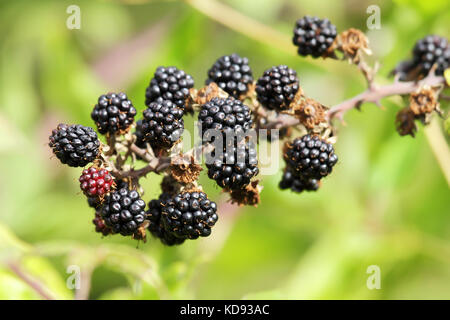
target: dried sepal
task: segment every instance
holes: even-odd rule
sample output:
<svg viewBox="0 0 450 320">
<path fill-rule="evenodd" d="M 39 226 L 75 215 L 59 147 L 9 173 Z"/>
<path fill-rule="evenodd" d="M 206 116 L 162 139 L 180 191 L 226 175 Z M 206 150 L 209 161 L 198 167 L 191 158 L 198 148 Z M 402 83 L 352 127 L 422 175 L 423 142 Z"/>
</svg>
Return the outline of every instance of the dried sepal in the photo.
<svg viewBox="0 0 450 320">
<path fill-rule="evenodd" d="M 194 157 L 191 155 L 179 155 L 172 158 L 171 161 L 170 168 L 169 166 L 171 176 L 178 182 L 185 184 L 191 183 L 197 180 L 202 169 L 201 165 L 197 164 Z"/>
<path fill-rule="evenodd" d="M 413 111 L 409 108 L 407 107 L 402 109 L 397 113 L 395 122 L 397 131 L 401 136 L 410 135 L 415 138 L 415 134 L 417 131 L 417 127 L 415 123 L 415 115 Z"/>
<path fill-rule="evenodd" d="M 326 113 L 328 108 L 317 101 L 313 99 L 301 96 L 296 98 L 290 106 L 290 111 L 287 113 L 299 119 L 302 124 L 308 129 L 313 129 L 321 123 L 327 123 Z"/>
<path fill-rule="evenodd" d="M 428 114 L 434 111 L 439 110 L 439 103 L 437 97 L 437 91 L 429 86 L 424 86 L 417 91 L 410 94 L 409 101 L 410 103 L 409 107 L 416 117 L 421 115 Z"/>
<path fill-rule="evenodd" d="M 255 180 L 243 188 L 241 189 L 232 190 L 228 191 L 231 197 L 229 202 L 238 204 L 239 206 L 250 205 L 255 207 L 259 204 L 260 200 L 260 193 L 262 190 L 262 186 L 258 185 L 259 180 Z"/>
<path fill-rule="evenodd" d="M 373 54 L 369 48 L 369 42 L 367 36 L 360 30 L 353 28 L 349 29 L 344 31 L 338 35 L 337 40 L 337 49 L 344 53 L 345 58 L 349 59 L 353 63 L 358 63 L 360 60 L 363 51 L 367 55 Z"/>
</svg>

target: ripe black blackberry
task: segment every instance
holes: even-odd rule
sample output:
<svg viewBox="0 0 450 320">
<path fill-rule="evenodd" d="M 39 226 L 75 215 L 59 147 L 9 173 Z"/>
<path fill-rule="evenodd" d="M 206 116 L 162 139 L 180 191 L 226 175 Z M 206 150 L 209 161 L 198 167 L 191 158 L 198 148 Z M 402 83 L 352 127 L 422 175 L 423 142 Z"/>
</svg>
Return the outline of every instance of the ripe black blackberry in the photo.
<svg viewBox="0 0 450 320">
<path fill-rule="evenodd" d="M 284 172 L 281 180 L 279 184 L 280 189 L 290 189 L 295 192 L 299 193 L 303 191 L 316 191 L 319 187 L 319 180 L 315 179 L 303 179 L 295 175 L 291 170 L 287 168 Z"/>
<path fill-rule="evenodd" d="M 165 201 L 161 211 L 161 219 L 164 230 L 172 234 L 177 238 L 182 239 L 196 239 L 199 237 L 208 237 L 211 233 L 211 228 L 214 226 L 218 219 L 216 203 L 209 200 L 207 196 L 204 192 L 190 191 L 191 192 L 185 191 Z"/>
<path fill-rule="evenodd" d="M 113 233 L 119 233 L 125 236 L 134 234 L 145 220 L 145 202 L 140 198 L 139 193 L 135 190 L 131 190 L 127 188 L 122 188 L 108 194 L 105 198 L 102 205 L 100 213 L 106 225 L 112 229 Z"/>
<path fill-rule="evenodd" d="M 208 169 L 208 177 L 216 181 L 220 187 L 232 190 L 240 189 L 249 184 L 251 179 L 259 173 L 256 147 L 254 144 L 246 143 L 241 143 L 226 147 L 219 153 L 216 149 L 212 153 L 212 158 L 210 161 L 206 161 L 206 166 Z"/>
<path fill-rule="evenodd" d="M 207 85 L 214 82 L 223 90 L 233 97 L 238 98 L 242 95 L 247 93 L 249 86 L 253 81 L 252 71 L 248 64 L 248 58 L 242 57 L 235 53 L 220 57 L 208 71 L 208 77 L 206 81 Z"/>
<path fill-rule="evenodd" d="M 198 118 L 204 141 L 209 140 L 212 135 L 216 134 L 215 129 L 221 133 L 230 132 L 238 134 L 245 134 L 253 125 L 251 109 L 240 101 L 233 98 L 214 98 L 203 105 L 199 113 Z M 211 128 L 214 132 L 208 132 Z"/>
<path fill-rule="evenodd" d="M 284 154 L 284 158 L 290 170 L 297 176 L 304 180 L 313 179 L 319 180 L 331 173 L 333 167 L 339 159 L 335 154 L 333 146 L 317 136 L 312 136 L 308 134 L 291 142 L 287 142 Z"/>
<path fill-rule="evenodd" d="M 80 125 L 75 125 L 59 124 L 56 129 L 52 130 L 52 134 L 49 138 L 49 145 L 56 157 L 64 164 L 66 164 L 72 167 L 83 167 L 97 158 L 98 154 L 99 154 L 100 142 L 95 131 L 91 128 Z"/>
<path fill-rule="evenodd" d="M 150 103 L 147 109 L 143 111 L 142 130 L 144 141 L 149 142 L 152 147 L 156 149 L 165 148 L 171 148 L 180 138 L 184 129 L 184 122 L 182 118 L 183 114 L 183 110 L 175 106 L 175 104 L 168 100 L 165 100 L 161 102 L 154 102 Z"/>
<path fill-rule="evenodd" d="M 266 108 L 279 111 L 288 109 L 291 102 L 292 102 L 300 87 L 296 71 L 285 65 L 281 65 L 279 66 L 275 66 L 265 71 L 263 75 L 258 80 L 256 86 L 257 99 Z"/>
<path fill-rule="evenodd" d="M 95 106 L 91 114 L 91 118 L 95 122 L 99 132 L 103 134 L 108 132 L 112 134 L 119 132 L 126 132 L 134 121 L 134 118 L 137 112 L 132 103 L 124 92 L 116 93 L 111 92 L 104 95 L 102 95 L 98 98 L 98 102 Z"/>
<path fill-rule="evenodd" d="M 320 19 L 317 17 L 306 16 L 296 21 L 294 29 L 293 44 L 298 46 L 298 54 L 302 56 L 310 55 L 316 58 L 324 55 L 335 39 L 337 35 L 336 26 L 331 23 L 328 19 Z"/>
<path fill-rule="evenodd" d="M 189 89 L 194 87 L 194 81 L 191 75 L 185 73 L 184 71 L 172 66 L 168 67 L 163 67 L 161 66 L 156 69 L 154 76 L 146 90 L 146 99 L 145 103 L 148 107 L 153 102 L 158 102 L 160 103 L 164 100 L 169 100 L 184 111 L 185 106 L 185 102 L 189 95 Z"/>
<path fill-rule="evenodd" d="M 150 201 L 148 205 L 149 207 L 148 211 L 146 212 L 149 223 L 148 228 L 152 235 L 160 239 L 162 243 L 170 246 L 179 244 L 183 243 L 186 239 L 176 237 L 171 233 L 165 230 L 161 220 L 161 211 L 164 205 L 165 201 L 169 200 L 171 196 L 166 193 L 160 195 L 159 199 L 154 199 Z"/>
<path fill-rule="evenodd" d="M 448 39 L 435 35 L 429 35 L 417 41 L 414 47 L 413 52 L 413 61 L 414 65 L 418 66 L 420 70 L 420 75 L 426 76 L 429 72 L 434 64 L 436 64 L 436 75 L 442 75 L 444 71 L 450 66 L 450 45 Z"/>
</svg>

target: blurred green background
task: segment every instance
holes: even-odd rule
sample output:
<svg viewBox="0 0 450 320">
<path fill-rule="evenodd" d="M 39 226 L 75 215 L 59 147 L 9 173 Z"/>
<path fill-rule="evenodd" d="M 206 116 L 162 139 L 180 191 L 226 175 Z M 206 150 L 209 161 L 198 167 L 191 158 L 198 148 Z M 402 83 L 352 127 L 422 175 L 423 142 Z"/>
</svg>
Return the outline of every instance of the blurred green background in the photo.
<svg viewBox="0 0 450 320">
<path fill-rule="evenodd" d="M 295 47 L 281 47 L 272 38 L 254 39 L 242 19 L 214 10 L 216 3 L 208 0 L 174 1 L 127 0 L 123 1 L 17 1 L 0 1 L 0 299 L 78 298 L 103 299 L 260 299 L 371 299 L 450 298 L 450 197 L 449 188 L 428 143 L 422 125 L 416 138 L 401 137 L 395 132 L 394 117 L 402 103 L 400 98 L 383 100 L 384 112 L 369 104 L 346 115 L 347 126 L 342 126 L 336 147 L 340 160 L 333 174 L 325 180 L 320 192 L 299 194 L 278 190 L 277 185 L 282 173 L 263 177 L 262 201 L 258 208 L 238 208 L 225 203 L 220 191 L 203 173 L 201 180 L 207 193 L 220 204 L 220 218 L 211 237 L 186 243 L 178 247 L 165 247 L 152 237 L 144 244 L 118 236 L 103 238 L 93 230 L 93 214 L 79 190 L 77 179 L 81 170 L 63 166 L 52 155 L 46 143 L 51 130 L 58 122 L 77 123 L 92 126 L 90 111 L 99 95 L 108 91 L 125 90 L 139 111 L 143 110 L 145 89 L 157 65 L 176 65 L 194 76 L 197 88 L 202 86 L 208 69 L 217 57 L 234 52 L 249 57 L 255 78 L 271 65 L 286 64 L 297 70 L 301 84 L 307 94 L 327 105 L 333 105 L 364 90 L 365 82 L 354 67 L 344 62 L 304 59 L 295 55 Z M 447 0 L 424 1 L 418 0 L 374 1 L 225 0 L 221 3 L 275 30 L 289 40 L 296 19 L 306 14 L 330 18 L 340 31 L 353 26 L 366 32 L 367 6 L 377 4 L 381 9 L 381 29 L 368 31 L 375 59 L 382 61 L 378 82 L 392 81 L 385 77 L 399 60 L 407 58 L 415 40 L 431 32 L 449 37 L 450 8 Z M 80 266 L 82 274 L 82 288 L 76 293 L 66 287 L 69 265 Z M 73 3 L 81 7 L 81 30 L 68 30 L 66 8 Z M 159 194 L 160 176 L 151 173 L 143 183 L 146 190 L 144 200 L 148 201 Z M 369 265 L 378 265 L 381 271 L 381 290 L 369 290 L 366 285 Z M 223 19 L 237 30 L 232 30 L 198 10 L 198 6 Z M 186 127 L 193 128 L 188 116 Z"/>
</svg>

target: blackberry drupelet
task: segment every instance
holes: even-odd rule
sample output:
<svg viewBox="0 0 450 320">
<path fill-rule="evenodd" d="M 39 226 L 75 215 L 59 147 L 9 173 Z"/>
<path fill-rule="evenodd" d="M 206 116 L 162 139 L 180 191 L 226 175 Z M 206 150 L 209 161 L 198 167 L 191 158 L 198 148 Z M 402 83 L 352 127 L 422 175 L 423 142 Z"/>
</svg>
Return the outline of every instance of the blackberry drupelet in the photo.
<svg viewBox="0 0 450 320">
<path fill-rule="evenodd" d="M 251 109 L 240 101 L 233 98 L 214 98 L 203 105 L 198 115 L 199 125 L 201 129 L 204 140 L 208 140 L 213 132 L 208 132 L 209 129 L 216 130 L 222 134 L 228 132 L 245 134 L 253 125 Z"/>
<path fill-rule="evenodd" d="M 72 167 L 83 167 L 97 158 L 98 154 L 99 154 L 100 142 L 95 132 L 92 128 L 79 125 L 75 125 L 59 124 L 57 128 L 53 130 L 51 135 L 49 138 L 49 145 L 56 157 L 64 164 L 66 164 Z"/>
<path fill-rule="evenodd" d="M 158 102 L 160 103 L 164 100 L 169 100 L 184 111 L 185 106 L 185 102 L 189 95 L 189 89 L 194 87 L 194 81 L 192 77 L 184 71 L 172 66 L 168 67 L 163 67 L 161 66 L 156 69 L 154 76 L 146 90 L 146 99 L 145 103 L 148 107 L 153 102 Z"/>
<path fill-rule="evenodd" d="M 94 167 L 89 167 L 91 168 L 83 170 L 82 174 L 79 179 L 81 189 L 87 197 L 102 197 L 105 193 L 109 192 L 114 185 L 115 184 L 113 178 L 108 170 Z"/>
<path fill-rule="evenodd" d="M 303 179 L 297 176 L 290 170 L 286 169 L 283 174 L 282 179 L 279 184 L 280 189 L 290 189 L 295 192 L 299 193 L 303 191 L 316 191 L 319 187 L 319 180 L 315 179 Z"/>
<path fill-rule="evenodd" d="M 214 82 L 223 90 L 235 98 L 238 98 L 242 95 L 247 93 L 249 86 L 253 81 L 252 72 L 248 64 L 248 58 L 242 57 L 235 53 L 220 57 L 208 71 L 208 78 L 206 81 L 207 85 Z"/>
<path fill-rule="evenodd" d="M 171 196 L 166 193 L 160 195 L 159 199 L 154 199 L 150 201 L 148 205 L 149 207 L 148 211 L 146 212 L 149 223 L 148 229 L 152 235 L 160 239 L 162 243 L 170 246 L 179 244 L 183 243 L 186 239 L 176 237 L 171 233 L 165 230 L 161 220 L 161 211 L 165 202 L 169 200 Z"/>
<path fill-rule="evenodd" d="M 165 148 L 171 148 L 180 138 L 184 130 L 183 113 L 182 109 L 178 108 L 175 104 L 168 100 L 165 100 L 161 102 L 152 102 L 143 113 L 142 128 L 143 137 L 144 141 L 149 142 L 152 147 L 156 149 Z"/>
<path fill-rule="evenodd" d="M 113 233 L 119 233 L 125 236 L 134 234 L 145 220 L 145 202 L 140 198 L 139 193 L 135 190 L 131 190 L 127 188 L 122 188 L 107 195 L 104 200 L 101 210 L 101 215 L 104 220 L 106 225 L 112 229 Z"/>
<path fill-rule="evenodd" d="M 265 71 L 263 75 L 258 80 L 256 86 L 257 99 L 266 108 L 279 111 L 288 109 L 291 102 L 292 102 L 300 87 L 296 71 L 285 65 L 281 65 L 279 66 L 275 66 Z"/>
<path fill-rule="evenodd" d="M 95 122 L 99 132 L 102 134 L 108 133 L 114 134 L 118 132 L 126 132 L 134 121 L 134 118 L 137 112 L 132 103 L 124 92 L 116 93 L 111 92 L 104 95 L 102 95 L 98 98 L 98 102 L 95 106 L 91 114 L 91 118 Z"/>
<path fill-rule="evenodd" d="M 98 197 L 94 196 L 93 197 L 89 197 L 87 198 L 88 206 L 92 208 L 96 209 L 101 205 L 101 201 Z"/>
<path fill-rule="evenodd" d="M 450 44 L 446 38 L 435 35 L 429 35 L 417 41 L 413 50 L 413 64 L 419 67 L 421 75 L 426 76 L 429 72 L 434 64 L 436 64 L 436 75 L 442 75 L 444 71 L 450 66 Z"/>
<path fill-rule="evenodd" d="M 196 239 L 199 237 L 208 237 L 211 233 L 211 228 L 214 226 L 218 219 L 216 203 L 209 200 L 204 192 L 196 191 L 189 192 L 185 191 L 165 201 L 161 211 L 161 219 L 164 230 L 172 234 L 179 239 Z"/>
<path fill-rule="evenodd" d="M 290 170 L 298 177 L 304 180 L 313 179 L 319 180 L 331 173 L 333 166 L 338 162 L 338 157 L 335 155 L 333 146 L 317 136 L 312 136 L 308 134 L 291 142 L 287 142 L 284 154 L 284 158 Z"/>
<path fill-rule="evenodd" d="M 305 16 L 297 21 L 294 29 L 293 44 L 298 46 L 298 54 L 302 56 L 312 55 L 315 59 L 325 54 L 334 41 L 337 35 L 336 27 L 327 19 L 320 19 L 316 17 Z"/>
<path fill-rule="evenodd" d="M 215 149 L 212 154 L 213 161 L 206 161 L 206 166 L 208 169 L 208 177 L 216 181 L 220 187 L 232 190 L 241 189 L 250 183 L 251 179 L 259 173 L 256 147 L 254 144 L 244 143 L 241 144 L 225 147 L 221 153 L 218 153 Z"/>
</svg>

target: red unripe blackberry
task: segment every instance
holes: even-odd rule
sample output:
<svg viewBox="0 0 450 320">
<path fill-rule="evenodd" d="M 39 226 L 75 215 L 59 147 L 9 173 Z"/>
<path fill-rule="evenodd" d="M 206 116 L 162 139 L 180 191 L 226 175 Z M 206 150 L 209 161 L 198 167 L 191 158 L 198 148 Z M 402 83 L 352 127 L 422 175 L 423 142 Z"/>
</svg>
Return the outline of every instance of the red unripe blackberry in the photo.
<svg viewBox="0 0 450 320">
<path fill-rule="evenodd" d="M 252 126 L 253 122 L 250 108 L 240 101 L 233 98 L 229 98 L 225 99 L 221 98 L 213 98 L 202 106 L 198 116 L 199 124 L 204 140 L 208 140 L 212 133 L 207 131 L 211 129 L 216 133 L 216 131 L 221 134 L 226 132 L 243 133 L 247 132 Z"/>
<path fill-rule="evenodd" d="M 296 21 L 294 29 L 293 44 L 298 47 L 298 54 L 302 56 L 310 55 L 316 58 L 324 55 L 335 39 L 337 35 L 336 26 L 331 23 L 328 19 L 320 19 L 317 17 L 306 16 Z"/>
<path fill-rule="evenodd" d="M 111 175 L 108 170 L 94 167 L 89 167 L 91 168 L 83 170 L 82 174 L 79 179 L 81 189 L 86 196 L 91 197 L 101 197 L 110 191 L 115 183 Z"/>
<path fill-rule="evenodd" d="M 421 75 L 426 76 L 429 72 L 434 64 L 436 64 L 436 75 L 442 75 L 445 70 L 450 67 L 450 45 L 448 39 L 435 35 L 429 35 L 417 41 L 414 47 L 413 52 L 413 64 L 419 67 Z"/>
<path fill-rule="evenodd" d="M 145 220 L 145 202 L 140 198 L 139 193 L 135 190 L 131 190 L 127 188 L 121 188 L 106 195 L 103 202 L 100 213 L 105 222 L 106 225 L 112 229 L 113 233 L 119 233 L 125 236 L 134 234 Z"/>
<path fill-rule="evenodd" d="M 208 177 L 216 181 L 219 186 L 227 189 L 234 190 L 242 188 L 250 183 L 251 179 L 259 173 L 256 147 L 253 144 L 241 143 L 240 144 L 226 147 L 219 153 L 216 149 L 211 153 L 212 159 L 207 159 L 206 166 L 208 169 Z"/>
<path fill-rule="evenodd" d="M 316 191 L 319 187 L 319 180 L 315 179 L 303 179 L 298 176 L 288 169 L 286 169 L 283 174 L 282 179 L 279 184 L 280 189 L 290 189 L 295 192 L 299 193 L 303 191 Z"/>
<path fill-rule="evenodd" d="M 59 124 L 57 128 L 53 130 L 51 135 L 49 138 L 49 145 L 56 157 L 64 164 L 66 164 L 72 167 L 83 167 L 97 158 L 98 154 L 99 154 L 100 142 L 95 132 L 92 128 L 79 125 L 75 125 Z"/>
<path fill-rule="evenodd" d="M 106 236 L 112 233 L 112 229 L 107 226 L 106 225 L 100 214 L 97 212 L 95 213 L 95 217 L 92 221 L 95 226 L 95 231 L 104 235 L 105 236 Z"/>
<path fill-rule="evenodd" d="M 163 67 L 161 66 L 156 69 L 154 76 L 146 90 L 146 99 L 145 103 L 148 107 L 153 102 L 158 102 L 160 103 L 164 100 L 168 100 L 184 111 L 186 99 L 189 97 L 189 89 L 194 87 L 194 81 L 191 75 L 185 73 L 184 71 L 172 66 L 170 67 Z"/>
<path fill-rule="evenodd" d="M 119 132 L 126 132 L 134 121 L 134 118 L 137 112 L 132 103 L 124 92 L 116 93 L 111 92 L 104 95 L 102 95 L 98 98 L 98 102 L 95 106 L 91 114 L 91 118 L 95 122 L 99 132 L 103 134 L 108 132 L 112 134 Z"/>
<path fill-rule="evenodd" d="M 279 111 L 288 109 L 291 102 L 292 102 L 300 87 L 296 71 L 285 65 L 281 65 L 279 66 L 275 66 L 265 71 L 263 75 L 258 80 L 256 86 L 257 99 L 266 108 Z"/>
<path fill-rule="evenodd" d="M 208 237 L 211 233 L 211 228 L 214 226 L 218 219 L 216 203 L 209 200 L 204 192 L 194 192 L 182 192 L 166 201 L 165 201 L 161 211 L 161 217 L 162 225 L 165 231 L 170 233 L 180 239 L 196 239 L 199 237 Z"/>
<path fill-rule="evenodd" d="M 332 144 L 328 143 L 317 136 L 312 136 L 308 134 L 300 138 L 296 138 L 293 142 L 288 142 L 285 149 L 284 158 L 289 169 L 294 174 L 298 177 L 304 180 L 315 179 L 319 180 L 331 173 L 333 166 L 337 163 L 338 158 L 334 152 Z"/>
<path fill-rule="evenodd" d="M 208 77 L 206 81 L 206 85 L 214 82 L 223 90 L 233 97 L 238 98 L 243 94 L 247 93 L 249 86 L 253 81 L 252 72 L 248 64 L 248 58 L 242 57 L 235 53 L 220 57 L 208 71 Z"/>
<path fill-rule="evenodd" d="M 142 132 L 144 141 L 149 142 L 152 147 L 157 149 L 162 148 L 170 148 L 180 139 L 184 129 L 184 122 L 182 118 L 183 114 L 183 110 L 175 106 L 175 104 L 168 100 L 165 100 L 161 102 L 154 102 L 150 103 L 147 109 L 143 111 Z"/>
<path fill-rule="evenodd" d="M 181 244 L 186 240 L 183 238 L 179 238 L 175 236 L 171 233 L 165 230 L 164 226 L 161 220 L 161 211 L 164 205 L 165 201 L 169 201 L 171 197 L 168 193 L 164 193 L 160 195 L 159 199 L 154 199 L 150 201 L 148 205 L 149 207 L 148 211 L 146 212 L 149 223 L 148 228 L 152 235 L 160 239 L 162 243 L 171 246 Z"/>
</svg>

